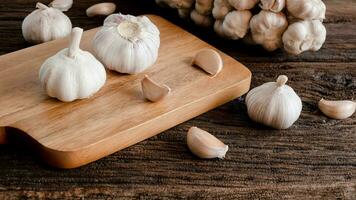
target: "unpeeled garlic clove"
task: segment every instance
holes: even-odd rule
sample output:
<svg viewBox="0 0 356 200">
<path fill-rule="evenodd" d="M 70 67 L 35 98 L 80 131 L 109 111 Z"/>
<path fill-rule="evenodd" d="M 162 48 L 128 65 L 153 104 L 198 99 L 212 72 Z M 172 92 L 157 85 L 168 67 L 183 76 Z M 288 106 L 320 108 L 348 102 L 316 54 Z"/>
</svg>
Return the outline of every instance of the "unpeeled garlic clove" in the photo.
<svg viewBox="0 0 356 200">
<path fill-rule="evenodd" d="M 116 8 L 116 5 L 113 3 L 99 3 L 94 5 L 93 5 L 89 7 L 86 11 L 86 13 L 88 17 L 91 17 L 99 15 L 109 15 L 115 12 Z"/>
<path fill-rule="evenodd" d="M 63 11 L 67 11 L 71 8 L 73 4 L 73 0 L 56 0 L 52 1 L 49 5 L 49 6 L 57 9 Z"/>
<path fill-rule="evenodd" d="M 221 159 L 225 157 L 226 153 L 228 150 L 228 146 L 226 145 L 214 136 L 207 132 L 203 130 L 196 127 L 191 127 L 188 132 L 187 137 L 187 144 L 192 153 L 201 158 L 219 158 Z"/>
<path fill-rule="evenodd" d="M 149 100 L 153 102 L 159 101 L 169 94 L 171 90 L 167 85 L 161 85 L 150 79 L 146 74 L 144 78 L 141 82 L 142 89 L 144 97 Z"/>
<path fill-rule="evenodd" d="M 223 66 L 223 62 L 221 57 L 217 51 L 210 49 L 203 49 L 197 53 L 193 61 L 193 64 L 196 65 L 201 68 L 208 73 L 214 76 L 216 75 L 222 70 Z"/>
<path fill-rule="evenodd" d="M 352 101 L 345 100 L 337 101 L 332 101 L 321 99 L 318 104 L 319 109 L 327 116 L 334 119 L 345 119 L 351 116 L 352 116 L 356 109 L 356 103 Z"/>
</svg>

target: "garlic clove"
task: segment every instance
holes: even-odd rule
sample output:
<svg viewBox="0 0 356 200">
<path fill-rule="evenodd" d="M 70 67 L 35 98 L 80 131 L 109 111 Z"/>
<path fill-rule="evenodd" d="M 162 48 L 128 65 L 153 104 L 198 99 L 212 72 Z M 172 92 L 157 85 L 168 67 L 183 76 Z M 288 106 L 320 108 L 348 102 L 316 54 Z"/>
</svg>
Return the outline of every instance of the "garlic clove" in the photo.
<svg viewBox="0 0 356 200">
<path fill-rule="evenodd" d="M 192 153 L 201 158 L 207 158 L 205 159 L 215 158 L 219 158 L 221 159 L 225 157 L 226 153 L 228 150 L 228 146 L 226 145 L 214 136 L 207 132 L 203 130 L 196 127 L 191 127 L 188 132 L 187 137 L 187 144 Z"/>
<path fill-rule="evenodd" d="M 345 119 L 351 116 L 352 116 L 356 109 L 356 103 L 352 101 L 345 100 L 337 101 L 332 101 L 321 99 L 318 104 L 319 109 L 327 116 L 334 119 Z"/>
<path fill-rule="evenodd" d="M 223 62 L 221 57 L 217 51 L 210 49 L 205 49 L 200 51 L 196 54 L 196 55 L 193 61 L 193 64 L 196 65 L 201 68 L 208 73 L 214 76 L 215 76 L 222 70 L 223 66 Z"/>
<path fill-rule="evenodd" d="M 63 11 L 67 11 L 71 8 L 73 4 L 73 0 L 56 0 L 52 1 L 49 5 L 49 6 L 57 9 Z"/>
<path fill-rule="evenodd" d="M 86 13 L 88 17 L 91 17 L 99 15 L 109 15 L 115 12 L 116 8 L 116 5 L 113 3 L 99 3 L 94 5 L 93 5 L 89 7 L 86 11 Z"/>
<path fill-rule="evenodd" d="M 141 82 L 142 89 L 143 95 L 145 98 L 153 102 L 159 101 L 169 94 L 171 90 L 167 85 L 161 85 L 150 79 L 146 74 L 144 78 Z"/>
</svg>

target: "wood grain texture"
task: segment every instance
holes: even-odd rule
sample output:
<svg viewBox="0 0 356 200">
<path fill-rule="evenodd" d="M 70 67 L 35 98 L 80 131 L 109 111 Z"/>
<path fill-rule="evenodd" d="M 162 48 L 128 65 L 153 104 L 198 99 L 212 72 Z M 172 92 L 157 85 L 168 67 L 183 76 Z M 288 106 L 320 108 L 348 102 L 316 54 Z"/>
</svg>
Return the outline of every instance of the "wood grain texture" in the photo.
<svg viewBox="0 0 356 200">
<path fill-rule="evenodd" d="M 61 102 L 46 95 L 39 82 L 38 73 L 40 67 L 47 58 L 54 55 L 60 50 L 68 47 L 68 38 L 45 43 L 29 48 L 11 53 L 0 57 L 0 76 L 5 78 L 0 80 L 0 108 L 0 127 L 5 127 L 5 136 L 13 134 L 14 129 L 20 130 L 36 143 L 39 151 L 45 161 L 54 166 L 62 168 L 71 168 L 78 167 L 96 160 L 148 138 L 243 95 L 249 90 L 251 78 L 251 72 L 240 63 L 220 51 L 221 58 L 225 65 L 224 70 L 213 78 L 205 72 L 197 67 L 192 66 L 192 59 L 200 50 L 214 48 L 164 19 L 154 15 L 147 15 L 160 31 L 161 40 L 158 58 L 154 65 L 142 73 L 134 75 L 125 75 L 114 72 L 108 70 L 106 83 L 100 91 L 88 99 L 74 101 L 69 103 Z M 142 95 L 141 81 L 147 74 L 157 81 L 169 85 L 172 91 L 168 97 L 158 102 L 153 103 L 146 100 Z M 94 37 L 100 28 L 96 28 L 84 32 L 81 42 L 81 49 L 91 52 L 91 44 Z"/>
<path fill-rule="evenodd" d="M 352 0 L 325 0 L 328 10 L 325 24 L 328 32 L 326 44 L 320 51 L 295 57 L 287 55 L 281 51 L 267 53 L 262 48 L 247 46 L 238 41 L 234 42 L 221 40 L 209 31 L 200 29 L 178 18 L 175 12 L 158 9 L 151 0 L 120 0 L 117 8 L 124 13 L 140 14 L 153 13 L 161 15 L 244 63 L 253 73 L 252 87 L 274 79 L 280 74 L 287 74 L 290 79 L 289 83 L 303 99 L 303 109 L 301 117 L 291 129 L 283 131 L 276 131 L 252 122 L 247 116 L 244 98 L 240 98 L 173 128 L 159 135 L 86 166 L 77 169 L 64 171 L 50 168 L 33 158 L 34 154 L 21 145 L 0 146 L 0 199 L 114 199 L 120 197 L 126 199 L 334 199 L 356 200 L 356 116 L 340 121 L 326 118 L 317 108 L 317 101 L 322 97 L 328 97 L 332 99 L 356 99 L 356 3 Z M 32 9 L 33 1 L 11 0 L 3 0 L 0 9 L 0 52 L 5 53 L 20 49 L 28 45 L 23 41 L 20 30 L 21 20 Z M 185 134 L 190 126 L 198 126 L 212 133 L 230 146 L 225 160 L 200 160 L 190 153 L 185 143 Z M 84 12 L 87 7 L 97 1 L 92 0 L 78 1 L 68 15 L 72 18 L 73 24 L 87 29 L 97 27 L 101 22 L 102 18 L 87 19 Z"/>
</svg>

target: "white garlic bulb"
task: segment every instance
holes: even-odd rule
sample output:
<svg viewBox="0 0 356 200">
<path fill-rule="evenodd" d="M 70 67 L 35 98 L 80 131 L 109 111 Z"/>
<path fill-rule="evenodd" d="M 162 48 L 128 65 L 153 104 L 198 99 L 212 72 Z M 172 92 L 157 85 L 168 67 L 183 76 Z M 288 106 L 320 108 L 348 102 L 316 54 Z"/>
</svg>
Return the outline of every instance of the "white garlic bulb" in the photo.
<svg viewBox="0 0 356 200">
<path fill-rule="evenodd" d="M 282 36 L 283 32 L 287 29 L 288 25 L 287 19 L 283 13 L 275 13 L 270 11 L 262 10 L 260 13 L 252 17 L 250 24 L 251 34 L 254 41 L 258 44 L 262 45 L 265 49 L 269 51 L 273 51 L 277 49 L 282 46 Z"/>
<path fill-rule="evenodd" d="M 67 11 L 71 8 L 73 4 L 73 0 L 54 0 L 48 5 L 54 8 L 58 9 L 62 11 Z"/>
<path fill-rule="evenodd" d="M 73 28 L 71 42 L 69 48 L 65 48 L 46 60 L 41 67 L 39 73 L 39 77 L 41 84 L 49 96 L 57 98 L 62 101 L 69 102 L 78 99 L 88 98 L 99 90 L 104 84 L 106 80 L 106 74 L 104 66 L 89 52 L 81 50 L 79 46 L 83 30 L 79 28 Z"/>
<path fill-rule="evenodd" d="M 229 4 L 228 0 L 214 0 L 214 4 L 212 12 L 213 17 L 216 19 L 222 19 L 234 8 Z"/>
<path fill-rule="evenodd" d="M 257 87 L 253 89 L 247 94 L 246 99 L 246 103 L 249 117 L 255 121 L 274 128 L 279 129 L 286 129 L 290 127 L 299 117 L 302 109 L 302 103 L 300 97 L 296 94 L 292 88 L 285 84 L 288 79 L 284 74 L 278 77 L 277 82 L 269 82 Z"/>
<path fill-rule="evenodd" d="M 196 25 L 204 27 L 208 27 L 212 25 L 213 23 L 213 18 L 211 16 L 199 14 L 194 8 L 190 14 L 191 19 Z"/>
<path fill-rule="evenodd" d="M 305 51 L 318 51 L 322 46 L 325 41 L 326 37 L 326 30 L 323 24 L 318 20 L 314 20 L 310 21 L 301 21 L 291 24 L 284 33 L 282 38 L 285 50 L 290 54 L 297 55 Z"/>
<path fill-rule="evenodd" d="M 206 15 L 210 15 L 211 12 L 213 7 L 214 0 L 196 0 L 195 5 L 195 9 L 199 14 Z"/>
<path fill-rule="evenodd" d="M 226 15 L 222 25 L 222 30 L 226 36 L 232 39 L 239 39 L 244 37 L 247 33 L 249 29 L 249 23 L 252 16 L 251 12 L 248 10 L 245 10 L 241 11 L 233 11 L 229 13 Z"/>
<path fill-rule="evenodd" d="M 268 10 L 274 12 L 278 12 L 282 11 L 285 6 L 286 3 L 285 0 L 261 0 L 260 7 L 265 10 Z"/>
<path fill-rule="evenodd" d="M 260 0 L 228 0 L 228 1 L 232 7 L 233 6 L 236 10 L 248 10 L 253 8 Z"/>
<path fill-rule="evenodd" d="M 321 20 L 325 19 L 325 17 L 326 7 L 322 0 L 286 0 L 286 6 L 289 13 L 295 17 L 300 19 L 311 20 Z"/>
<path fill-rule="evenodd" d="M 22 24 L 22 32 L 25 40 L 31 43 L 40 43 L 50 41 L 56 39 L 62 38 L 67 36 L 71 33 L 72 25 L 70 19 L 58 9 L 48 7 L 41 3 L 37 3 L 35 8 L 38 8 L 28 15 L 24 20 Z"/>
<path fill-rule="evenodd" d="M 140 72 L 153 65 L 157 58 L 160 44 L 160 33 L 157 27 L 145 16 L 136 17 L 131 15 L 113 14 L 105 19 L 103 27 L 96 34 L 92 43 L 93 49 L 98 59 L 109 69 L 117 71 L 121 73 L 135 74 Z"/>
</svg>

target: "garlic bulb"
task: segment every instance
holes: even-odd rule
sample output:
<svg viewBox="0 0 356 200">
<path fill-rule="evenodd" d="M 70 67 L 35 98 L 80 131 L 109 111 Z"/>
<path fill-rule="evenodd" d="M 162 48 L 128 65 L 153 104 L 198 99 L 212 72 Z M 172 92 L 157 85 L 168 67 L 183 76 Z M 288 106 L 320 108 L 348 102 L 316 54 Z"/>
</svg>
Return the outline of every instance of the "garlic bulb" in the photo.
<svg viewBox="0 0 356 200">
<path fill-rule="evenodd" d="M 161 6 L 168 6 L 172 8 L 178 9 L 191 8 L 194 4 L 195 0 L 156 0 L 156 3 Z"/>
<path fill-rule="evenodd" d="M 265 10 L 268 10 L 274 12 L 278 12 L 282 11 L 285 6 L 286 3 L 285 0 L 261 0 L 260 7 Z"/>
<path fill-rule="evenodd" d="M 284 48 L 288 53 L 296 55 L 308 50 L 312 51 L 316 51 L 320 49 L 325 41 L 326 37 L 326 30 L 323 24 L 318 20 L 314 20 L 310 21 L 301 21 L 291 24 L 284 33 L 282 38 L 284 46 Z"/>
<path fill-rule="evenodd" d="M 145 16 L 136 17 L 131 15 L 113 14 L 105 19 L 103 27 L 96 34 L 92 43 L 93 49 L 98 59 L 104 63 L 107 68 L 122 73 L 135 74 L 141 72 L 154 64 L 157 58 L 160 44 L 160 33 L 157 27 Z"/>
<path fill-rule="evenodd" d="M 323 0 L 286 0 L 287 11 L 288 10 L 290 14 L 297 18 L 301 19 L 310 20 L 321 20 L 325 19 L 326 6 L 325 5 L 322 1 Z"/>
<path fill-rule="evenodd" d="M 213 24 L 213 20 L 211 16 L 203 15 L 199 14 L 196 10 L 193 10 L 190 15 L 190 16 L 192 20 L 196 25 L 204 27 L 208 27 L 212 25 Z"/>
<path fill-rule="evenodd" d="M 55 0 L 53 1 L 48 5 L 54 8 L 58 9 L 62 11 L 67 11 L 71 8 L 73 4 L 73 0 Z"/>
<path fill-rule="evenodd" d="M 273 51 L 277 49 L 282 46 L 282 35 L 288 26 L 287 19 L 283 13 L 275 13 L 270 11 L 262 10 L 258 15 L 253 16 L 250 22 L 250 27 L 253 40 L 258 44 L 262 45 L 265 49 L 269 51 Z"/>
<path fill-rule="evenodd" d="M 253 8 L 260 0 L 228 0 L 228 1 L 230 4 L 231 5 L 237 10 L 248 10 Z"/>
<path fill-rule="evenodd" d="M 81 50 L 79 46 L 83 30 L 79 28 L 73 28 L 71 42 L 69 48 L 65 48 L 46 60 L 41 67 L 39 73 L 39 77 L 41 84 L 49 96 L 57 98 L 62 101 L 69 102 L 78 99 L 88 98 L 95 93 L 104 85 L 106 78 L 106 74 L 104 66 L 91 54 L 89 52 Z"/>
<path fill-rule="evenodd" d="M 211 12 L 213 7 L 214 0 L 196 0 L 195 5 L 195 9 L 199 14 L 206 15 L 210 15 Z"/>
<path fill-rule="evenodd" d="M 41 3 L 37 3 L 35 8 L 38 8 L 28 15 L 24 20 L 22 24 L 22 32 L 25 40 L 31 43 L 41 43 L 68 36 L 71 32 L 72 26 L 70 19 L 58 9 L 48 7 Z"/>
<path fill-rule="evenodd" d="M 249 117 L 255 121 L 274 128 L 279 129 L 286 129 L 290 127 L 299 117 L 302 109 L 302 103 L 300 97 L 296 94 L 292 88 L 285 84 L 288 79 L 284 74 L 278 77 L 277 82 L 269 82 L 257 87 L 253 89 L 247 94 L 246 99 L 246 103 Z"/>
<path fill-rule="evenodd" d="M 222 29 L 225 35 L 230 38 L 233 39 L 239 39 L 244 37 L 247 33 L 249 29 L 249 23 L 252 16 L 251 12 L 247 10 L 243 10 L 245 11 L 233 11 L 229 13 L 226 15 L 222 25 Z"/>
<path fill-rule="evenodd" d="M 212 14 L 214 17 L 214 18 L 219 20 L 224 18 L 233 8 L 229 3 L 228 0 L 215 0 L 214 2 L 213 11 L 212 9 Z"/>
<path fill-rule="evenodd" d="M 191 127 L 188 132 L 187 137 L 187 144 L 192 153 L 196 155 L 201 158 L 209 159 L 214 158 L 224 158 L 228 150 L 228 146 L 216 138 L 216 137 L 205 131 L 196 127 Z"/>
</svg>

